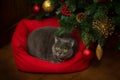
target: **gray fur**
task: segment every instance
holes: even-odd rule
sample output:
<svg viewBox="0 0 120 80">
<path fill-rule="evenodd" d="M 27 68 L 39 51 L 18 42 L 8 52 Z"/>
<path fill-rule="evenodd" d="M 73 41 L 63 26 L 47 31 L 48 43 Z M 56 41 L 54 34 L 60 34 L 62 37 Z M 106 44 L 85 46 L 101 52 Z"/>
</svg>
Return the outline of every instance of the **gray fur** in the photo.
<svg viewBox="0 0 120 80">
<path fill-rule="evenodd" d="M 28 50 L 29 54 L 38 58 L 44 60 L 56 63 L 59 62 L 64 61 L 72 57 L 73 55 L 74 57 L 74 55 L 77 50 L 77 41 L 69 34 L 68 33 L 58 37 L 56 36 L 55 35 L 56 30 L 57 32 L 57 28 L 50 26 L 51 27 L 46 27 L 37 29 L 35 30 L 31 33 L 30 34 L 28 37 Z"/>
</svg>

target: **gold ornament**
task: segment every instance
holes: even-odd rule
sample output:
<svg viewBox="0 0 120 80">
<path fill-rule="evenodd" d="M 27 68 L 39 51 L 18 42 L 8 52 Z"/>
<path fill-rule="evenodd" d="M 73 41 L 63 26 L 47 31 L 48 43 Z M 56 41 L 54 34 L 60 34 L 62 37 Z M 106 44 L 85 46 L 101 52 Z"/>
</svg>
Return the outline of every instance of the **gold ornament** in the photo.
<svg viewBox="0 0 120 80">
<path fill-rule="evenodd" d="M 50 0 L 45 0 L 42 5 L 43 10 L 46 12 L 52 12 L 54 10 L 54 6 L 51 2 Z"/>
<path fill-rule="evenodd" d="M 114 26 L 112 24 L 111 18 L 110 20 L 108 17 L 104 17 L 104 18 L 94 21 L 93 22 L 93 28 L 98 29 L 102 36 L 103 35 L 106 39 L 110 34 L 111 36 L 114 31 Z"/>
<path fill-rule="evenodd" d="M 101 44 L 98 44 L 96 50 L 96 56 L 98 60 L 102 60 L 101 59 L 103 55 L 103 51 L 100 45 Z"/>
<path fill-rule="evenodd" d="M 85 13 L 81 12 L 82 13 L 78 13 L 76 16 L 76 18 L 77 22 L 81 23 L 83 21 L 87 18 L 87 15 Z"/>
</svg>

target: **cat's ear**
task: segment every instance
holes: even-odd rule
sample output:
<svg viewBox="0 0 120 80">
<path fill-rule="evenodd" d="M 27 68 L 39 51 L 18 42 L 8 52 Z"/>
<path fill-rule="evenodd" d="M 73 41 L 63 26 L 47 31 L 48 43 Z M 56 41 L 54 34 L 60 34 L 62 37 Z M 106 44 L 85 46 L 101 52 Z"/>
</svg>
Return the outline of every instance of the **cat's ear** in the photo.
<svg viewBox="0 0 120 80">
<path fill-rule="evenodd" d="M 60 41 L 59 37 L 55 36 L 54 35 L 55 41 L 55 43 L 59 41 Z"/>
<path fill-rule="evenodd" d="M 69 44 L 72 48 L 73 46 L 75 42 L 75 41 L 71 39 L 69 42 Z"/>
</svg>

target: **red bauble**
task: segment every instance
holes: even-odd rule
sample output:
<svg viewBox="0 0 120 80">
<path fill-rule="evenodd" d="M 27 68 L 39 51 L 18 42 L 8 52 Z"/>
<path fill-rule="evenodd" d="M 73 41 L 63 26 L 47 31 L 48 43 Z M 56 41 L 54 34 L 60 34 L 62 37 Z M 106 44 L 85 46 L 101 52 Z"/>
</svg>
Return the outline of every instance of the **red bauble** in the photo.
<svg viewBox="0 0 120 80">
<path fill-rule="evenodd" d="M 86 59 L 90 59 L 89 60 L 93 58 L 93 52 L 90 50 L 86 48 L 85 50 L 84 48 L 83 55 Z"/>
<path fill-rule="evenodd" d="M 40 12 L 40 8 L 39 5 L 34 5 L 33 8 L 33 12 L 35 13 L 39 13 Z"/>
</svg>

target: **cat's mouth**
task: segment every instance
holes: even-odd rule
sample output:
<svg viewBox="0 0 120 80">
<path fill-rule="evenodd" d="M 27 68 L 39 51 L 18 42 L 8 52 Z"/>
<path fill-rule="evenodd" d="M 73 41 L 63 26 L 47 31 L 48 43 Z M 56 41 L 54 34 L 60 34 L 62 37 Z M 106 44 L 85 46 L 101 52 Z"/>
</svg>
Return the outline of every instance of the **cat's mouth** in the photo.
<svg viewBox="0 0 120 80">
<path fill-rule="evenodd" d="M 59 62 L 63 62 L 65 60 L 63 59 L 65 58 L 56 56 L 56 58 Z"/>
<path fill-rule="evenodd" d="M 61 61 L 65 61 L 66 60 L 66 56 L 56 55 L 55 54 L 56 59 L 61 62 Z"/>
<path fill-rule="evenodd" d="M 62 54 L 64 53 L 58 53 L 57 52 L 56 57 L 63 58 L 66 56 Z"/>
</svg>

